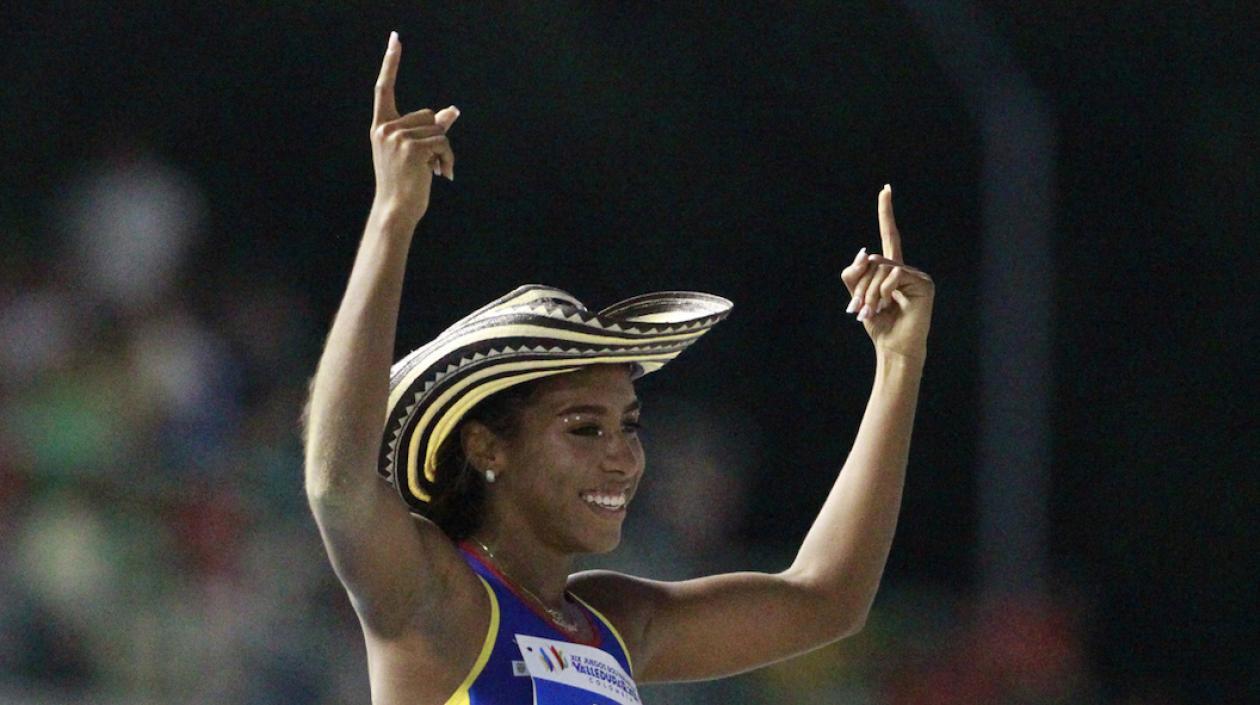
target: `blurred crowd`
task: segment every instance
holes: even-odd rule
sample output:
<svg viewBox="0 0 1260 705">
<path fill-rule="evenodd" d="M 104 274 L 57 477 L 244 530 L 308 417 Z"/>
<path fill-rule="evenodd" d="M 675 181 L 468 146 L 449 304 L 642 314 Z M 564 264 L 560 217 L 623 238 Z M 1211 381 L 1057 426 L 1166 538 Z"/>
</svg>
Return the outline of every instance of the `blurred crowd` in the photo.
<svg viewBox="0 0 1260 705">
<path fill-rule="evenodd" d="M 315 702 L 356 699 L 352 692 L 335 692 L 353 671 L 359 638 L 333 582 L 305 509 L 295 428 L 305 376 L 293 361 L 311 348 L 312 323 L 299 294 L 280 283 L 200 267 L 198 253 L 205 247 L 207 202 L 186 174 L 142 152 L 121 151 L 101 160 L 64 191 L 40 232 L 19 235 L 28 245 L 6 258 L 0 304 L 0 654 L 0 699 L 9 702 L 70 702 L 87 695 L 124 702 Z"/>
<path fill-rule="evenodd" d="M 215 257 L 205 195 L 187 174 L 142 150 L 119 150 L 86 169 L 33 231 L 2 222 L 7 243 L 0 281 L 0 703 L 30 704 L 73 702 L 123 703 L 310 704 L 368 702 L 366 666 L 358 625 L 325 557 L 303 496 L 297 421 L 326 322 L 294 284 L 255 275 Z M 865 631 L 853 639 L 770 668 L 721 682 L 644 688 L 648 703 L 880 703 L 891 705 L 974 703 L 1066 704 L 1102 702 L 1089 671 L 1081 613 L 1042 597 L 987 602 L 924 585 L 887 584 Z M 743 534 L 754 473 L 774 471 L 752 415 L 711 400 L 671 397 L 652 400 L 647 437 L 650 476 L 619 551 L 587 562 L 670 580 L 729 569 L 781 570 L 792 557 Z"/>
</svg>

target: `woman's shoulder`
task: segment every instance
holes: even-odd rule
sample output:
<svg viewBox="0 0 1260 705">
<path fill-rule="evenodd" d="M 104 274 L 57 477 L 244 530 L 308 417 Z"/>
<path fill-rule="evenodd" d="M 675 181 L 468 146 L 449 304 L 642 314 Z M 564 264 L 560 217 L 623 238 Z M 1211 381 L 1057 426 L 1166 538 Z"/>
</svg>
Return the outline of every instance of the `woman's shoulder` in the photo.
<svg viewBox="0 0 1260 705">
<path fill-rule="evenodd" d="M 627 642 L 627 646 L 633 653 L 641 643 L 655 606 L 663 594 L 663 583 L 614 571 L 594 570 L 573 574 L 568 580 L 568 590 L 608 619 Z"/>
</svg>

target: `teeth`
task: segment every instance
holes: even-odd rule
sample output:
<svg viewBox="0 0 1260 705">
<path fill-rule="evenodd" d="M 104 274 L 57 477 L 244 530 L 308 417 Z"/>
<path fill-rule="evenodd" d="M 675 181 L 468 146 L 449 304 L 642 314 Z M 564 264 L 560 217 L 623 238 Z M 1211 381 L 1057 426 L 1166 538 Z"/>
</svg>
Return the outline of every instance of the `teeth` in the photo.
<svg viewBox="0 0 1260 705">
<path fill-rule="evenodd" d="M 623 494 L 612 495 L 596 493 L 589 493 L 582 496 L 585 501 L 609 509 L 619 509 L 625 505 L 627 495 Z"/>
</svg>

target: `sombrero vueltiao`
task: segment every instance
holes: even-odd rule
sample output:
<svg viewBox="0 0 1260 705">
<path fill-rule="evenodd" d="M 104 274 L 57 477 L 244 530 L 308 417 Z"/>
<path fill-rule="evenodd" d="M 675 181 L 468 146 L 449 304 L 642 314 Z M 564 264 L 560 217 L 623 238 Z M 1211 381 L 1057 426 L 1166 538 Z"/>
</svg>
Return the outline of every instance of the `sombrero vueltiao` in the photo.
<svg viewBox="0 0 1260 705">
<path fill-rule="evenodd" d="M 387 415 L 377 471 L 394 485 L 413 512 L 424 514 L 434 485 L 438 450 L 466 413 L 487 396 L 521 383 L 598 364 L 633 364 L 635 378 L 658 370 L 728 315 L 733 303 L 722 297 L 696 292 L 656 292 L 629 298 L 594 314 L 567 292 L 540 285 L 527 285 L 518 288 L 458 321 L 434 340 L 406 356 L 392 367 Z"/>
</svg>

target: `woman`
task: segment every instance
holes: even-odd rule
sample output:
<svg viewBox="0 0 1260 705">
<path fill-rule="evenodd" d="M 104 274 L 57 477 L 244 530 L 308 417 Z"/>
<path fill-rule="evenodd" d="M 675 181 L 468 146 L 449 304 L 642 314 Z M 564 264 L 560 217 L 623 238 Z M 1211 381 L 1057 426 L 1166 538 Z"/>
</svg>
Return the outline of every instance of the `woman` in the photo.
<svg viewBox="0 0 1260 705">
<path fill-rule="evenodd" d="M 874 387 L 851 453 L 791 567 L 778 574 L 736 573 L 668 584 L 604 571 L 569 574 L 574 555 L 612 550 L 644 467 L 633 377 L 658 369 L 724 317 L 729 301 L 690 292 L 646 295 L 593 315 L 563 291 L 525 286 L 472 314 L 389 371 L 406 256 L 414 230 L 427 210 L 433 177 L 454 178 L 454 157 L 446 134 L 458 115 L 456 108 L 398 114 L 393 89 L 402 46 L 392 33 L 376 87 L 372 132 L 376 194 L 350 280 L 312 384 L 306 427 L 306 488 L 327 549 L 360 619 L 366 640 L 373 703 L 638 703 L 635 682 L 708 679 L 746 671 L 829 643 L 860 630 L 872 603 L 894 535 L 934 293 L 930 277 L 903 264 L 888 186 L 877 200 L 884 255 L 859 254 L 841 276 L 852 296 L 847 309 L 865 324 L 877 357 Z M 394 487 L 372 476 L 374 467 L 392 480 Z M 390 410 L 382 443 L 381 408 Z"/>
</svg>

